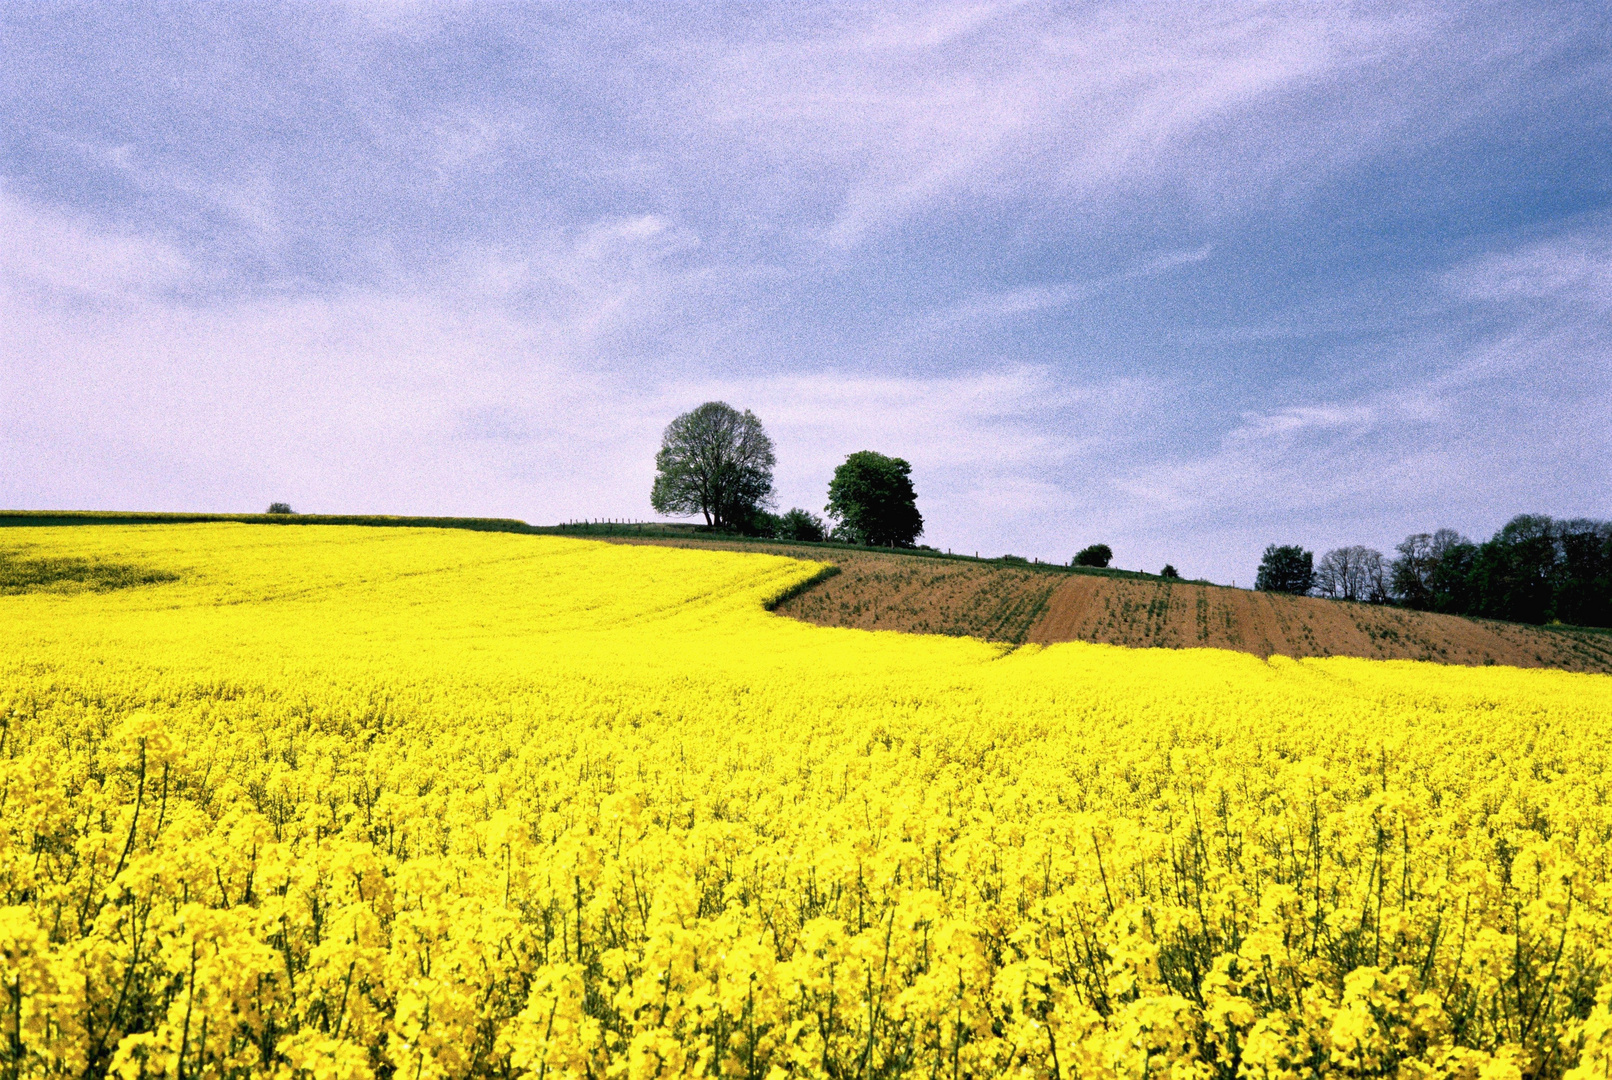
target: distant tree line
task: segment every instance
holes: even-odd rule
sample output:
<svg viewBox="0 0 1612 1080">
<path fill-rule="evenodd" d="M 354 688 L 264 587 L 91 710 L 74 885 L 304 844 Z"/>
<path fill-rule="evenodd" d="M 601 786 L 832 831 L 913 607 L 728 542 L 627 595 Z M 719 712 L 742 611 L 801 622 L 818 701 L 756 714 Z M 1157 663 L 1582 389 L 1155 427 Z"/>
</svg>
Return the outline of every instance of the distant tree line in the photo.
<svg viewBox="0 0 1612 1080">
<path fill-rule="evenodd" d="M 1537 624 L 1556 622 L 1587 626 L 1612 626 L 1612 522 L 1585 519 L 1557 520 L 1541 514 L 1516 516 L 1487 541 L 1475 542 L 1450 529 L 1413 534 L 1396 546 L 1397 558 L 1360 545 L 1330 550 L 1316 564 L 1312 553 L 1296 545 L 1271 545 L 1264 553 L 1256 581 L 1256 589 L 1371 603 L 1392 603 L 1419 610 Z"/>
<path fill-rule="evenodd" d="M 799 507 L 775 515 L 773 485 L 774 445 L 750 410 L 740 412 L 724 402 L 708 402 L 675 418 L 665 430 L 656 460 L 657 474 L 651 490 L 651 504 L 658 513 L 702 515 L 708 527 L 742 535 L 792 541 L 834 541 L 890 547 L 914 547 L 923 529 L 908 461 L 871 451 L 855 451 L 835 470 L 828 488 L 827 520 Z"/>
</svg>

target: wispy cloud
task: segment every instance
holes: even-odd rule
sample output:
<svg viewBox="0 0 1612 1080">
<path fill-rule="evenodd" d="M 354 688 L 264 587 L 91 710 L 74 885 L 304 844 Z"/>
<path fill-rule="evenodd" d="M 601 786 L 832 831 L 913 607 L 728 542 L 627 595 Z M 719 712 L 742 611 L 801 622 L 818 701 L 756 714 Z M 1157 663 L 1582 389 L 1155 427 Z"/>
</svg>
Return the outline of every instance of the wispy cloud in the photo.
<svg viewBox="0 0 1612 1080">
<path fill-rule="evenodd" d="M 1029 285 L 1008 289 L 974 294 L 915 319 L 915 325 L 922 330 L 933 331 L 946 330 L 981 320 L 1000 320 L 1051 312 L 1070 304 L 1093 298 L 1113 288 L 1200 263 L 1209 257 L 1211 249 L 1207 245 L 1190 250 L 1173 251 L 1145 258 L 1139 265 L 1111 274 L 1094 277 L 1082 281 Z"/>
<path fill-rule="evenodd" d="M 1485 254 L 1453 268 L 1444 279 L 1453 295 L 1473 301 L 1498 302 L 1521 300 L 1560 299 L 1612 309 L 1612 241 L 1598 230 L 1587 234 L 1582 232 L 1532 244 L 1519 250 Z"/>
<path fill-rule="evenodd" d="M 1484 304 L 1483 320 L 1458 335 L 1424 331 L 1395 341 L 1381 362 L 1361 371 L 1365 386 L 1353 396 L 1249 410 L 1198 451 L 1141 464 L 1123 474 L 1115 485 L 1143 516 L 1200 518 L 1247 550 L 1297 536 L 1319 546 L 1365 541 L 1386 548 L 1410 531 L 1450 525 L 1483 536 L 1513 514 L 1534 508 L 1561 514 L 1607 515 L 1605 476 L 1612 475 L 1612 331 L 1604 318 L 1606 299 L 1598 228 L 1469 259 L 1436 280 L 1459 301 Z M 1435 300 L 1422 312 L 1425 323 L 1439 324 L 1449 315 Z"/>
<path fill-rule="evenodd" d="M 108 298 L 122 295 L 159 293 L 190 278 L 196 271 L 189 260 L 175 248 L 139 235 L 108 233 L 69 214 L 17 198 L 0 189 L 0 288 L 26 289 L 69 298 Z"/>
<path fill-rule="evenodd" d="M 1074 539 L 1110 541 L 1123 562 L 1233 578 L 1269 539 L 1390 541 L 1404 519 L 1485 532 L 1516 509 L 1603 514 L 1612 410 L 1606 174 L 1612 169 L 1612 23 L 1604 11 L 1560 5 L 1520 19 L 1495 9 L 1231 3 L 1207 13 L 1111 4 L 936 3 L 881 8 L 429 5 L 0 9 L 0 99 L 11 135 L 0 148 L 0 376 L 9 410 L 0 420 L 0 503 L 248 508 L 282 496 L 313 508 L 502 513 L 537 518 L 644 514 L 654 445 L 671 415 L 712 396 L 757 409 L 779 441 L 781 497 L 814 508 L 839 456 L 868 446 L 910 458 L 936 543 L 1065 558 Z"/>
</svg>

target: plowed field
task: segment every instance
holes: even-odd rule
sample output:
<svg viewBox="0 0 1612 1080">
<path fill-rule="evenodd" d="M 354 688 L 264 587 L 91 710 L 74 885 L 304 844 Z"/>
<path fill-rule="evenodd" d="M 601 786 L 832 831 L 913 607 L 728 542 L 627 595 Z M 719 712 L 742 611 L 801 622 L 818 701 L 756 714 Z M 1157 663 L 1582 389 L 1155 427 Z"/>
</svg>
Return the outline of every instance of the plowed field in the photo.
<svg viewBox="0 0 1612 1080">
<path fill-rule="evenodd" d="M 1538 627 L 1206 585 L 869 552 L 788 545 L 763 545 L 677 540 L 676 545 L 757 550 L 834 563 L 842 570 L 778 605 L 776 612 L 819 625 L 967 636 L 1016 644 L 1084 641 L 1139 647 L 1230 649 L 1266 657 L 1352 656 L 1375 659 L 1413 659 L 1474 666 L 1492 664 L 1612 673 L 1612 634 Z"/>
<path fill-rule="evenodd" d="M 1060 573 L 981 562 L 797 545 L 673 539 L 623 542 L 761 552 L 838 565 L 842 573 L 823 579 L 774 607 L 775 612 L 818 625 L 964 636 L 1017 644 L 1031 640 L 1032 629 L 1047 611 L 1050 597 L 1066 578 Z"/>
<path fill-rule="evenodd" d="M 1601 672 L 1612 670 L 1612 635 L 1548 629 L 1377 606 L 1191 584 L 1125 580 L 1071 574 L 1052 590 L 1044 611 L 1027 633 L 1027 640 L 1040 643 L 1081 640 L 1131 646 L 1176 648 L 1217 647 L 1268 656 L 1310 657 L 1339 655 L 1381 659 L 1414 659 L 1466 665 L 1498 664 Z"/>
</svg>

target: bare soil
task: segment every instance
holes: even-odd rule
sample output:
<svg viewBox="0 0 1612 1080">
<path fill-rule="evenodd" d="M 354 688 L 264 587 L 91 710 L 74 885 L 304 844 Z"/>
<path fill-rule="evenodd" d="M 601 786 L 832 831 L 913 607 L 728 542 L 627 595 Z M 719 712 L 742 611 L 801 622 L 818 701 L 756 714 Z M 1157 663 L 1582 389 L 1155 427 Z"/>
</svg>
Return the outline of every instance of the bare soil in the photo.
<svg viewBox="0 0 1612 1080">
<path fill-rule="evenodd" d="M 1070 575 L 1052 593 L 1043 616 L 1028 630 L 1028 641 L 1043 643 L 1080 640 L 1140 647 L 1208 647 L 1294 657 L 1342 655 L 1380 659 L 1413 659 L 1464 665 L 1499 664 L 1522 667 L 1552 667 L 1583 671 L 1612 672 L 1612 634 L 1529 626 L 1384 607 L 1186 583 L 1120 580 Z"/>
<path fill-rule="evenodd" d="M 777 605 L 775 612 L 819 625 L 974 637 L 1013 644 L 1088 641 L 1135 647 L 1232 649 L 1265 657 L 1355 656 L 1376 659 L 1417 659 L 1449 664 L 1560 668 L 1573 671 L 1612 672 L 1612 633 L 1556 627 L 1547 628 L 1151 578 L 1127 578 L 1078 571 L 785 544 L 649 538 L 617 541 L 767 552 L 837 565 L 841 571 Z"/>
<path fill-rule="evenodd" d="M 887 552 L 759 542 L 739 542 L 656 538 L 643 540 L 615 538 L 615 542 L 644 543 L 768 553 L 837 565 L 841 572 L 776 605 L 775 612 L 819 625 L 974 637 L 1017 644 L 1026 642 L 1031 628 L 1043 615 L 1049 597 L 1064 579 L 1059 574 L 975 561 L 924 558 Z"/>
</svg>

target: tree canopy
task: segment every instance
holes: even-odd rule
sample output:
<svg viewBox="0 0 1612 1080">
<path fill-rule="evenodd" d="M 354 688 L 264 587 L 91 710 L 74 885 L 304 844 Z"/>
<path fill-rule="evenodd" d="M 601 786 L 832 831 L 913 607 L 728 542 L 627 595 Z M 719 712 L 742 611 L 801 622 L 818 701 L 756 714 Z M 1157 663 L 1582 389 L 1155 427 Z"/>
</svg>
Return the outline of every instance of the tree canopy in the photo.
<svg viewBox="0 0 1612 1080">
<path fill-rule="evenodd" d="M 1256 578 L 1255 588 L 1261 591 L 1279 592 L 1301 595 L 1307 594 L 1314 585 L 1314 568 L 1313 553 L 1297 545 L 1273 545 L 1266 547 Z"/>
<path fill-rule="evenodd" d="M 893 547 L 912 547 L 923 531 L 923 519 L 915 504 L 916 494 L 910 478 L 911 466 L 907 461 L 871 451 L 851 453 L 835 471 L 829 487 L 828 516 L 836 522 L 835 535 L 854 543 Z"/>
<path fill-rule="evenodd" d="M 1574 625 L 1612 626 L 1612 522 L 1583 519 L 1564 520 L 1529 514 L 1514 517 L 1489 540 L 1478 544 L 1447 528 L 1432 534 L 1413 534 L 1398 546 L 1400 557 L 1393 564 L 1394 595 L 1406 606 L 1454 614 L 1482 616 L 1537 624 L 1556 620 Z"/>
<path fill-rule="evenodd" d="M 1108 545 L 1099 543 L 1085 547 L 1074 557 L 1073 565 L 1083 567 L 1108 568 L 1113 556 L 1112 550 Z"/>
<path fill-rule="evenodd" d="M 1312 585 L 1318 594 L 1326 598 L 1369 603 L 1384 603 L 1389 599 L 1388 586 L 1388 565 L 1379 551 L 1359 545 L 1330 550 L 1315 568 Z"/>
<path fill-rule="evenodd" d="M 651 504 L 659 514 L 702 514 L 709 526 L 743 530 L 772 500 L 772 472 L 775 462 L 773 443 L 754 414 L 748 410 L 741 413 L 723 401 L 707 402 L 677 417 L 666 427 L 656 460 L 657 474 L 652 487 Z"/>
<path fill-rule="evenodd" d="M 1581 626 L 1612 627 L 1612 522 L 1589 519 L 1553 519 L 1545 515 L 1525 514 L 1512 518 L 1487 541 L 1475 542 L 1450 529 L 1412 534 L 1397 546 L 1397 559 L 1385 560 L 1380 552 L 1359 545 L 1330 551 L 1312 568 L 1312 554 L 1297 546 L 1270 546 L 1265 551 L 1256 585 L 1258 589 L 1298 593 L 1313 591 L 1324 597 L 1371 602 L 1394 602 L 1415 609 L 1536 624 L 1555 622 Z"/>
</svg>

